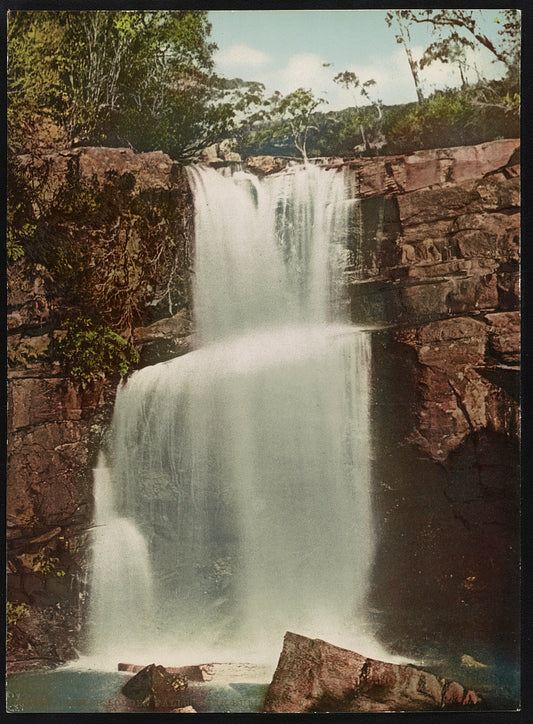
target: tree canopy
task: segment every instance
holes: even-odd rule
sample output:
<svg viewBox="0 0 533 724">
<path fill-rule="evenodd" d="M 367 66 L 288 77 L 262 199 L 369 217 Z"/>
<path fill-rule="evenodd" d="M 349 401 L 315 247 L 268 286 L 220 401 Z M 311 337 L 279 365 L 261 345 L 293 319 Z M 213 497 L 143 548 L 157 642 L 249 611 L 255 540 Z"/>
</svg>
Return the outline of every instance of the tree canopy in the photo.
<svg viewBox="0 0 533 724">
<path fill-rule="evenodd" d="M 209 41 L 210 27 L 206 11 L 18 11 L 9 13 L 8 30 L 8 103 L 10 143 L 22 151 L 27 141 L 53 125 L 69 144 L 103 143 L 114 145 L 132 145 L 137 151 L 161 148 L 177 159 L 190 157 L 199 149 L 219 139 L 233 117 L 235 111 L 213 70 L 212 54 L 216 46 Z"/>
</svg>

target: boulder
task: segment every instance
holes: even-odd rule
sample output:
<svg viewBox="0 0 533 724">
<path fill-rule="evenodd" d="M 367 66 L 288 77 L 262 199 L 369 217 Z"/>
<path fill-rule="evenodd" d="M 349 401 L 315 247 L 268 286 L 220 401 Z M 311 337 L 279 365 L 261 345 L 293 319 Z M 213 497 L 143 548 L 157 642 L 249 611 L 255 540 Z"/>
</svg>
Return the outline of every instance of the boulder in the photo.
<svg viewBox="0 0 533 724">
<path fill-rule="evenodd" d="M 163 318 L 145 327 L 138 327 L 133 330 L 134 343 L 141 349 L 140 366 L 155 364 L 189 352 L 192 346 L 192 324 L 186 310 L 183 309 L 171 317 Z"/>
<path fill-rule="evenodd" d="M 265 155 L 246 158 L 246 163 L 247 169 L 252 172 L 262 176 L 280 172 L 287 167 L 288 163 L 286 159 L 277 158 L 272 156 Z"/>
<path fill-rule="evenodd" d="M 191 706 L 186 706 L 184 707 L 180 707 L 172 710 L 170 713 L 197 713 L 195 709 Z"/>
<path fill-rule="evenodd" d="M 230 163 L 240 163 L 242 160 L 240 154 L 236 152 L 236 139 L 225 139 L 219 143 L 215 143 L 202 150 L 199 155 L 199 160 L 210 165 L 217 166 L 221 166 Z"/>
<path fill-rule="evenodd" d="M 128 698 L 133 700 L 148 709 L 175 709 L 181 706 L 184 692 L 187 688 L 187 678 L 171 674 L 163 667 L 152 664 L 144 668 L 124 684 L 121 691 Z"/>
<path fill-rule="evenodd" d="M 263 707 L 263 712 L 274 713 L 360 712 L 378 712 L 419 711 L 472 708 L 481 704 L 481 698 L 474 692 L 466 689 L 460 684 L 443 679 L 412 665 L 399 665 L 367 658 L 355 652 L 343 649 L 318 639 L 312 639 L 289 632 L 285 635 L 283 649 L 274 676 L 266 695 Z"/>
<path fill-rule="evenodd" d="M 209 667 L 205 665 L 173 667 L 165 667 L 167 672 L 172 675 L 177 675 L 189 681 L 193 681 L 202 682 L 206 680 L 205 675 L 205 669 Z M 141 665 L 137 665 L 128 663 L 118 663 L 118 671 L 133 673 L 137 673 L 146 668 Z"/>
</svg>

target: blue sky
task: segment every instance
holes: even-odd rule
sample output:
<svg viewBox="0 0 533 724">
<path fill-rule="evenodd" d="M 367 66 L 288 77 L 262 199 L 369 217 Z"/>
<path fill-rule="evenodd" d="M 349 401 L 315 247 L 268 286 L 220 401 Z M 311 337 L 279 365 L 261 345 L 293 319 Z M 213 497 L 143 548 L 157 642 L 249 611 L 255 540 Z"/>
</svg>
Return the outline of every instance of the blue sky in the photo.
<svg viewBox="0 0 533 724">
<path fill-rule="evenodd" d="M 396 43 L 394 31 L 385 24 L 385 10 L 253 10 L 249 11 L 210 11 L 209 16 L 212 27 L 212 38 L 219 48 L 215 56 L 217 69 L 222 75 L 264 82 L 269 93 L 278 90 L 285 94 L 299 87 L 309 88 L 329 101 L 324 110 L 334 110 L 365 102 L 362 98 L 336 86 L 331 79 L 342 70 L 353 70 L 363 81 L 373 77 L 376 82 L 375 93 L 386 104 L 416 101 L 416 93 L 403 46 Z M 427 94 L 437 87 L 458 86 L 460 82 L 458 70 L 449 64 L 435 63 L 420 74 Z M 501 77 L 505 69 L 501 63 L 492 63 L 492 55 L 484 49 L 469 54 L 471 80 L 476 80 L 477 71 L 488 78 Z M 419 57 L 433 39 L 425 25 L 419 25 L 412 32 L 412 46 L 415 57 Z M 479 17 L 489 37 L 495 38 L 498 27 L 494 22 L 496 10 L 485 10 Z"/>
</svg>

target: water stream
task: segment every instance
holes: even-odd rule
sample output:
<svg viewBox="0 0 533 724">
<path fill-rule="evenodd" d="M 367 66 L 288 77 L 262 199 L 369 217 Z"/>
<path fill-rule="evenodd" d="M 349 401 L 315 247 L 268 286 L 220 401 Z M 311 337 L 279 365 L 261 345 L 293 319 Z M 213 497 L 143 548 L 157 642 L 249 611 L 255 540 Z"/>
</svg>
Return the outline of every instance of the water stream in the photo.
<svg viewBox="0 0 533 724">
<path fill-rule="evenodd" d="M 195 265 L 193 278 L 196 343 L 192 353 L 136 372 L 118 391 L 113 423 L 113 447 L 108 470 L 102 463 L 96 474 L 96 532 L 91 597 L 91 655 L 112 662 L 187 664 L 214 660 L 277 661 L 285 630 L 322 638 L 380 659 L 384 656 L 367 632 L 366 600 L 372 564 L 374 537 L 370 499 L 369 372 L 369 335 L 346 322 L 343 303 L 342 274 L 353 229 L 354 204 L 345 173 L 311 167 L 261 180 L 240 171 L 227 177 L 211 169 L 193 167 L 188 171 L 195 204 Z"/>
</svg>

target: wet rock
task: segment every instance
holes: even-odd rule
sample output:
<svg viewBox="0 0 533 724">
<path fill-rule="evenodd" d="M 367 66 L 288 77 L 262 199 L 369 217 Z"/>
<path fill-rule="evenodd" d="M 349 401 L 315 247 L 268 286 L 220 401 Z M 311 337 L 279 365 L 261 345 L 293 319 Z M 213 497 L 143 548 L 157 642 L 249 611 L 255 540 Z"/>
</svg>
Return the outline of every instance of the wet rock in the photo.
<svg viewBox="0 0 533 724">
<path fill-rule="evenodd" d="M 206 680 L 205 675 L 205 670 L 208 665 L 196 665 L 198 666 L 166 667 L 165 666 L 167 672 L 172 675 L 177 675 L 191 681 L 202 682 Z M 118 671 L 137 673 L 143 670 L 144 666 L 126 663 L 118 663 Z"/>
<path fill-rule="evenodd" d="M 161 319 L 146 327 L 141 327 L 133 329 L 133 336 L 136 346 L 141 347 L 141 356 L 140 365 L 153 364 L 171 359 L 177 356 L 189 352 L 192 347 L 192 324 L 186 310 L 181 310 L 173 316 Z"/>
<path fill-rule="evenodd" d="M 259 175 L 267 175 L 280 172 L 287 167 L 288 163 L 286 159 L 277 158 L 273 156 L 262 155 L 264 156 L 258 156 L 248 157 L 246 160 L 246 165 L 248 170 Z"/>
<path fill-rule="evenodd" d="M 461 656 L 461 666 L 471 668 L 481 669 L 482 668 L 487 668 L 487 665 L 475 660 L 472 656 L 465 654 Z"/>
<path fill-rule="evenodd" d="M 355 652 L 346 650 L 317 639 L 312 639 L 289 632 L 285 635 L 283 649 L 272 682 L 266 694 L 263 711 L 274 713 L 421 711 L 470 708 L 481 704 L 481 698 L 474 692 L 465 690 L 460 684 L 443 679 L 411 665 L 399 665 L 366 658 Z"/>
<path fill-rule="evenodd" d="M 148 709 L 172 709 L 179 708 L 182 702 L 183 694 L 187 687 L 187 678 L 171 674 L 163 667 L 152 664 L 143 669 L 124 684 L 121 690 L 126 697 L 133 700 Z"/>
</svg>

